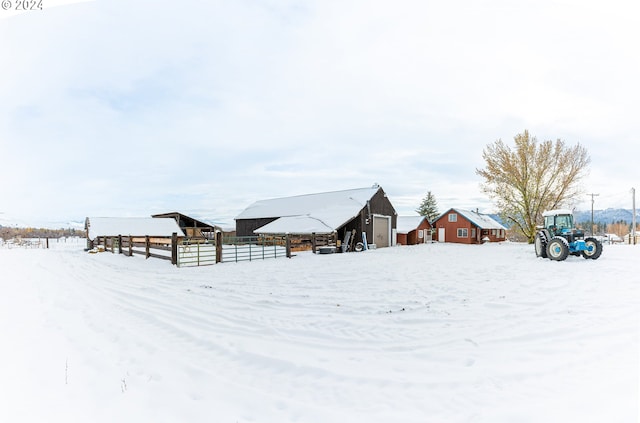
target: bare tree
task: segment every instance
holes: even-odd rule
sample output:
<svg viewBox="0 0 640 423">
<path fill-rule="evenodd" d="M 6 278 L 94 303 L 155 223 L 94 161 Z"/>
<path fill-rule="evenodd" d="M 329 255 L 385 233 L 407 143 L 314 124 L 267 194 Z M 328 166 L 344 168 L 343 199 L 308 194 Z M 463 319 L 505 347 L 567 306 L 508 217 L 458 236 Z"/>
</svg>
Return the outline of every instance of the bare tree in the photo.
<svg viewBox="0 0 640 423">
<path fill-rule="evenodd" d="M 495 202 L 503 218 L 511 222 L 517 231 L 522 233 L 531 244 L 534 240 L 537 222 L 541 222 L 541 216 L 544 211 L 569 206 L 570 201 L 578 197 L 582 192 L 580 182 L 587 172 L 590 159 L 586 148 L 578 144 L 574 146 L 567 146 L 564 141 L 558 139 L 554 142 L 549 140 L 540 143 L 526 131 L 514 137 L 515 145 L 513 150 L 500 139 L 483 149 L 483 157 L 486 163 L 486 169 L 476 169 L 476 173 L 484 178 L 481 187 Z"/>
</svg>

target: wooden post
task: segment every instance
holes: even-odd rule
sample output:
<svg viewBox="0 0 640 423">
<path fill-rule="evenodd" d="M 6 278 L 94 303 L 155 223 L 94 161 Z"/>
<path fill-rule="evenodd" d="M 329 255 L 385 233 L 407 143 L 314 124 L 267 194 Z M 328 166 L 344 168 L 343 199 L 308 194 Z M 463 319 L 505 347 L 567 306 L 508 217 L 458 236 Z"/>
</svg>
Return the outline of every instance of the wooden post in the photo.
<svg viewBox="0 0 640 423">
<path fill-rule="evenodd" d="M 315 232 L 311 234 L 312 251 L 315 255 L 316 252 L 316 248 L 317 244 L 316 236 Z"/>
<path fill-rule="evenodd" d="M 148 235 L 146 235 L 145 238 L 145 250 L 146 258 L 147 260 L 150 256 L 150 240 Z"/>
<path fill-rule="evenodd" d="M 291 250 L 291 245 L 290 238 L 289 234 L 286 234 L 285 240 L 286 248 L 286 256 L 287 258 L 291 258 L 292 257 Z"/>
<path fill-rule="evenodd" d="M 118 246 L 119 254 L 122 254 L 122 235 L 118 235 Z"/>
<path fill-rule="evenodd" d="M 173 265 L 177 265 L 178 261 L 178 241 L 177 234 L 175 231 L 173 234 L 172 232 L 171 245 L 171 262 Z"/>
<path fill-rule="evenodd" d="M 215 238 L 216 258 L 216 263 L 218 263 L 222 262 L 222 244 L 223 236 L 222 232 L 216 230 L 215 234 Z"/>
<path fill-rule="evenodd" d="M 49 239 L 47 236 L 46 241 L 46 248 L 49 249 Z"/>
<path fill-rule="evenodd" d="M 129 242 L 129 255 L 130 257 L 133 256 L 133 243 L 131 235 L 130 234 L 128 238 Z"/>
</svg>

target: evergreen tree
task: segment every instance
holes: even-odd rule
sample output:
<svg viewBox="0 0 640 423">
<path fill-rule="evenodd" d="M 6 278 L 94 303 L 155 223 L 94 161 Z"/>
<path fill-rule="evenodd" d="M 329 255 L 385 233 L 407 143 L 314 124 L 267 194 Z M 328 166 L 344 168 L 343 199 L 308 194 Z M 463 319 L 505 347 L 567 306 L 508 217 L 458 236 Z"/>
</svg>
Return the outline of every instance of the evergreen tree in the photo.
<svg viewBox="0 0 640 423">
<path fill-rule="evenodd" d="M 437 203 L 434 195 L 429 191 L 426 196 L 422 200 L 421 204 L 416 211 L 420 216 L 426 216 L 430 223 L 434 221 L 438 217 L 439 213 L 437 209 Z"/>
</svg>

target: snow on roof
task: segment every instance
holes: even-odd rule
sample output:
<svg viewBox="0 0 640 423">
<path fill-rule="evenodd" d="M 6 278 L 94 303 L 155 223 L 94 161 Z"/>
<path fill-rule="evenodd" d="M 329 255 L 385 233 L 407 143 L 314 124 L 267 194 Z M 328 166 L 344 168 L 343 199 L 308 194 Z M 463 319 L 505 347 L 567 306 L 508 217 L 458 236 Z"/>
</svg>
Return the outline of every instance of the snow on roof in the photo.
<svg viewBox="0 0 640 423">
<path fill-rule="evenodd" d="M 171 236 L 174 232 L 180 235 L 184 235 L 174 218 L 131 217 L 122 218 L 118 217 L 87 217 L 86 223 L 87 229 L 87 237 L 92 240 L 99 236 L 106 236 L 129 235 L 142 236 L 146 235 L 153 236 Z"/>
<path fill-rule="evenodd" d="M 426 218 L 425 216 L 421 216 L 397 216 L 397 226 L 396 224 L 398 234 L 406 234 L 416 229 Z"/>
<path fill-rule="evenodd" d="M 249 206 L 234 219 L 246 219 L 295 217 L 304 217 L 308 219 L 287 219 L 282 221 L 279 227 L 281 233 L 295 233 L 290 230 L 286 230 L 285 224 L 291 224 L 293 229 L 299 230 L 299 226 L 307 226 L 317 229 L 325 229 L 316 233 L 326 233 L 328 227 L 332 231 L 343 225 L 356 216 L 366 205 L 368 200 L 372 198 L 380 188 L 379 186 L 372 187 L 296 196 L 257 201 Z M 317 223 L 312 223 L 314 219 Z"/>
<path fill-rule="evenodd" d="M 294 234 L 307 234 L 311 233 L 322 234 L 328 234 L 334 232 L 334 228 L 327 225 L 320 220 L 309 216 L 291 216 L 280 218 L 255 230 L 254 233 L 263 234 L 281 234 L 285 233 Z"/>
<path fill-rule="evenodd" d="M 501 229 L 506 230 L 507 228 L 502 225 L 490 216 L 485 214 L 481 214 L 477 212 L 467 210 L 455 209 L 455 210 L 467 219 L 482 229 Z"/>
<path fill-rule="evenodd" d="M 451 210 L 452 210 L 461 215 L 471 222 L 477 226 L 482 229 L 500 229 L 507 230 L 507 228 L 502 225 L 494 219 L 488 215 L 472 211 L 454 208 L 455 209 L 451 209 L 443 214 L 436 219 L 437 220 L 450 213 Z"/>
</svg>

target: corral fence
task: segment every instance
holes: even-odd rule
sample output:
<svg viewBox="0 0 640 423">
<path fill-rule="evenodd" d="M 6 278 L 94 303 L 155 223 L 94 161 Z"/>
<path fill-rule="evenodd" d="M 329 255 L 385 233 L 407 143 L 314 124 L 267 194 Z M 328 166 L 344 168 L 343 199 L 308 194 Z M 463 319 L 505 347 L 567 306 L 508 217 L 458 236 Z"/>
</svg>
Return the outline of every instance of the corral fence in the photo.
<svg viewBox="0 0 640 423">
<path fill-rule="evenodd" d="M 261 260 L 269 258 L 292 257 L 291 241 L 289 235 L 277 236 L 225 237 L 220 232 L 216 232 L 214 238 L 178 236 L 175 232 L 171 237 L 163 236 L 99 236 L 88 246 L 91 251 L 103 250 L 128 256 L 139 255 L 167 260 L 179 267 L 211 265 L 216 263 Z"/>
<path fill-rule="evenodd" d="M 84 238 L 74 236 L 72 237 L 66 237 L 50 237 L 30 238 L 16 237 L 5 240 L 0 237 L 0 248 L 5 248 L 10 249 L 14 248 L 37 249 L 48 249 L 75 248 L 84 243 Z"/>
</svg>

